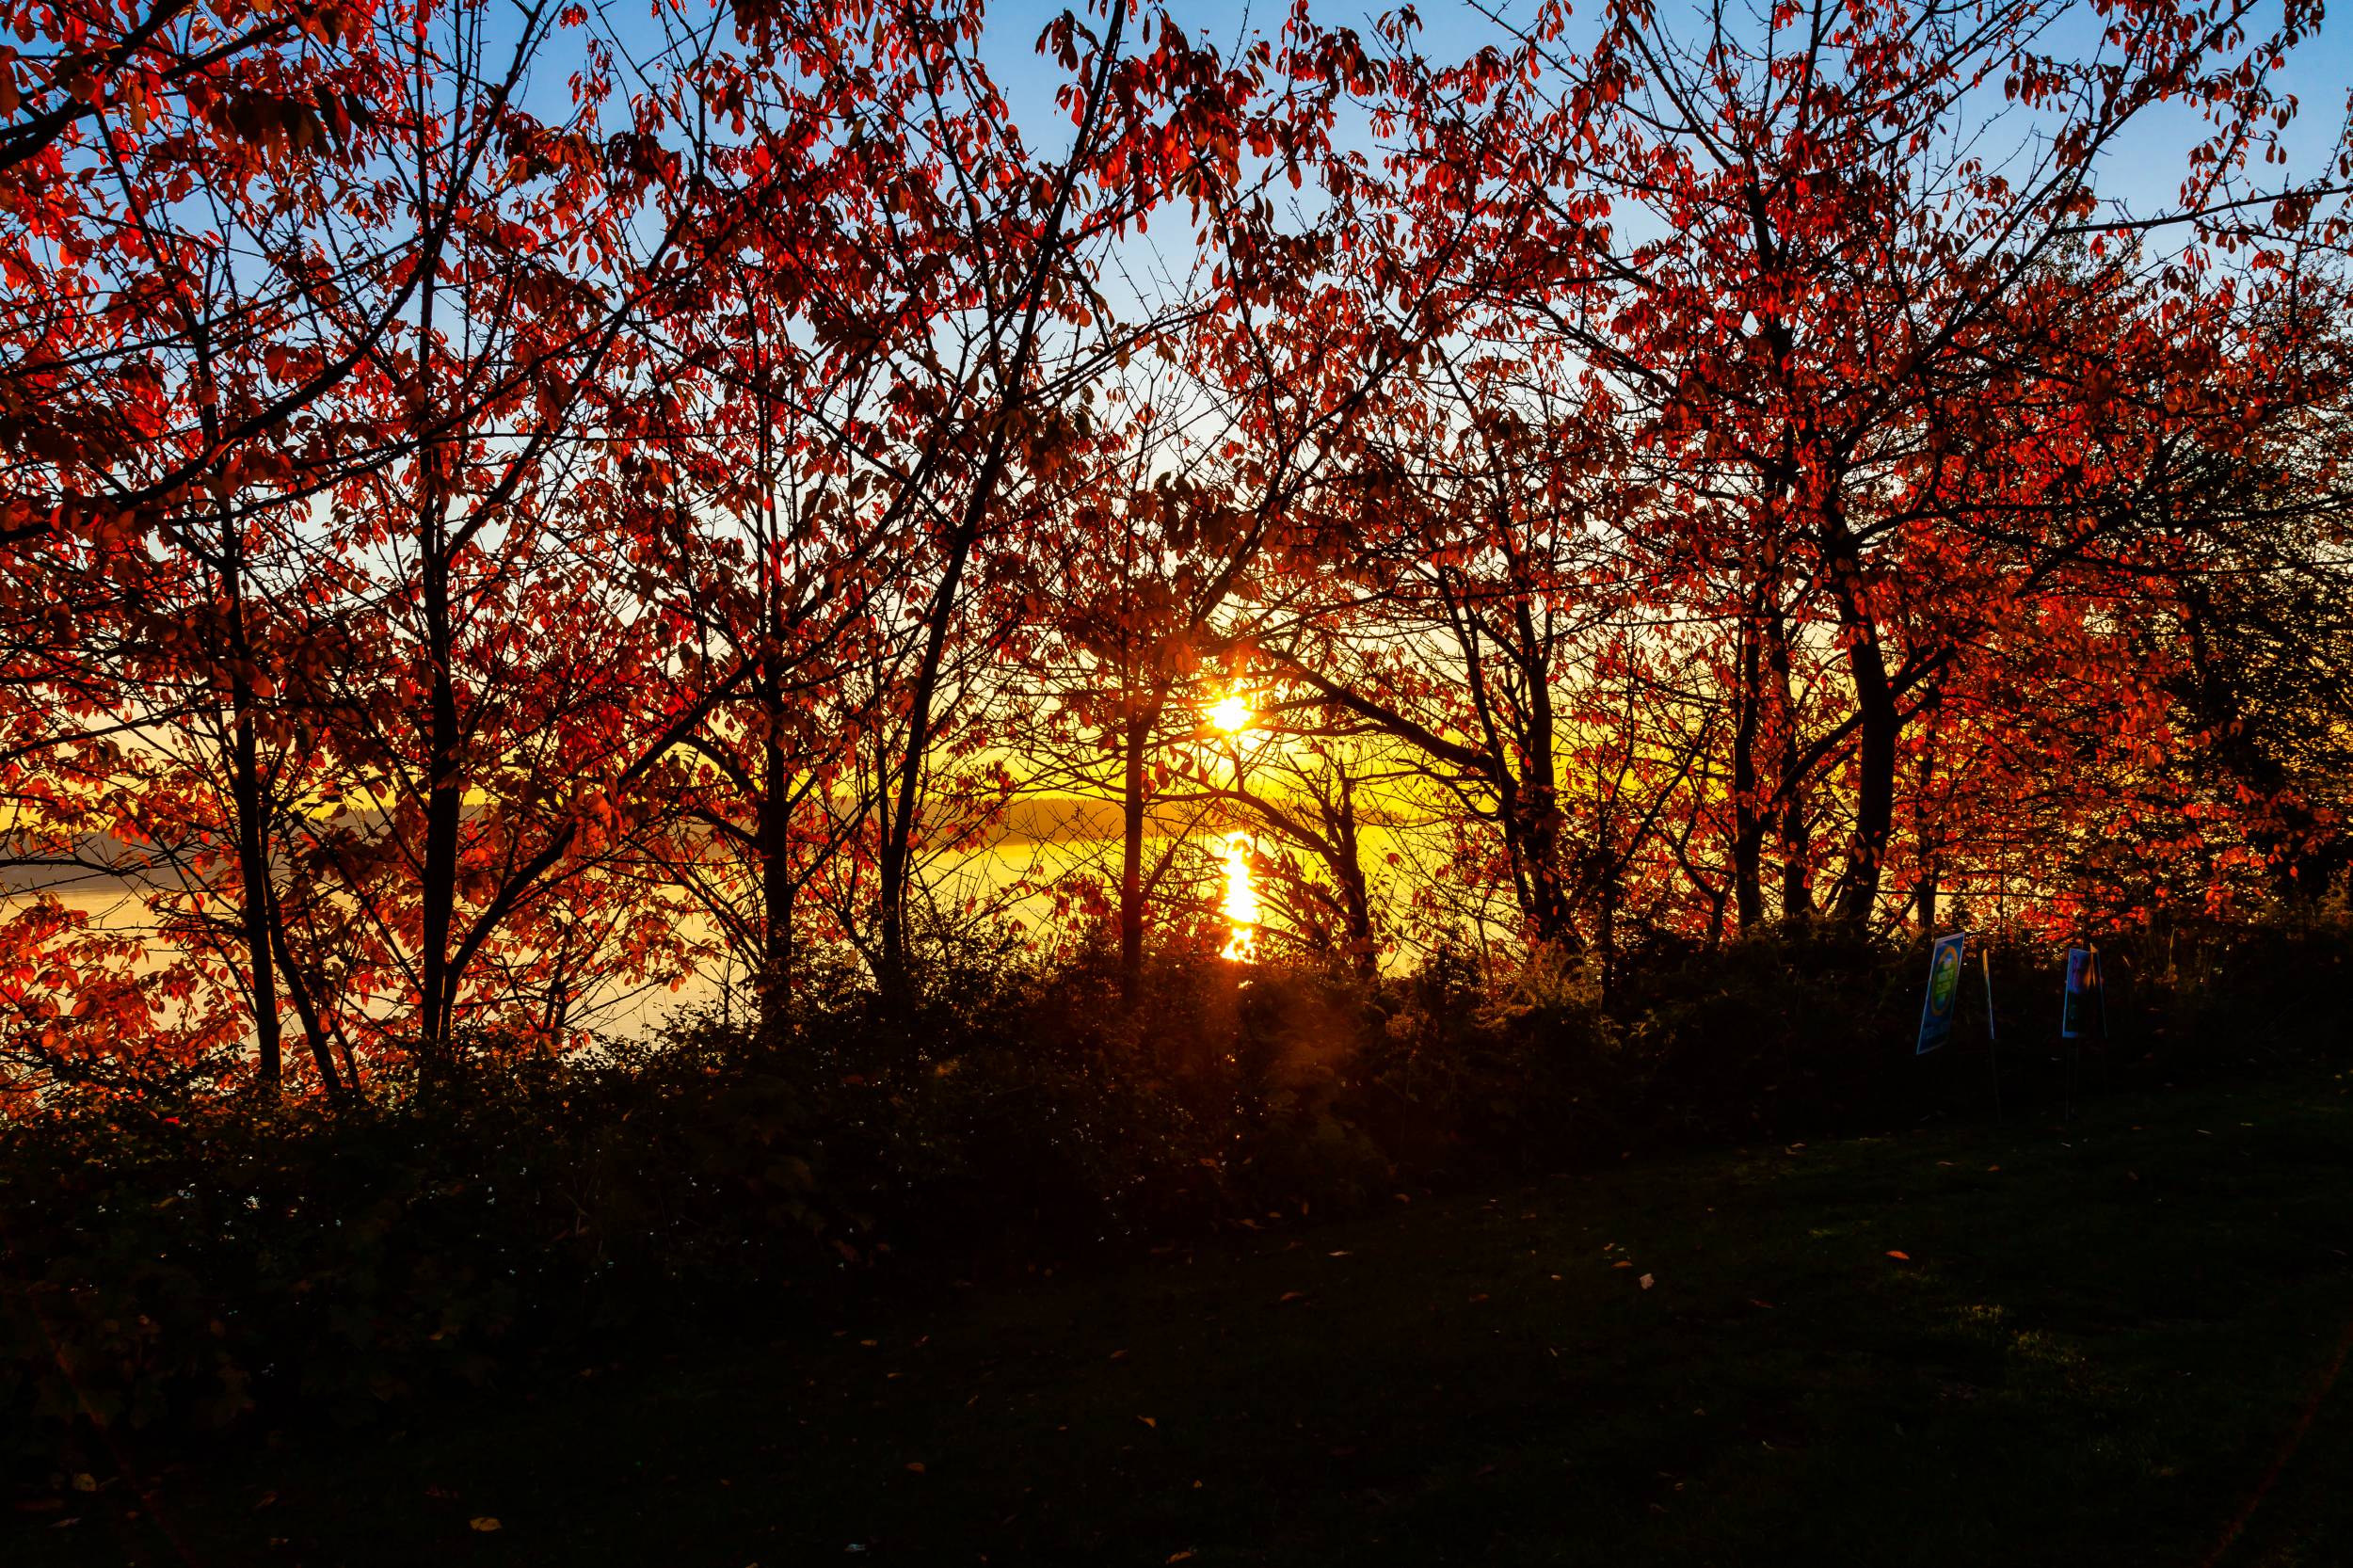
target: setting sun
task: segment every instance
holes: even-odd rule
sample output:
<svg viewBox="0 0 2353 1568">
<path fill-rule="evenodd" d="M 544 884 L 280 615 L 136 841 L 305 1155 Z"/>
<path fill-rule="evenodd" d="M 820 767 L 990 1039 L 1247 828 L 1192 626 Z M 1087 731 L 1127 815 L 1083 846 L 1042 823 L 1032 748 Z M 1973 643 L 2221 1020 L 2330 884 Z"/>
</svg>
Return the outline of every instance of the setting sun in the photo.
<svg viewBox="0 0 2353 1568">
<path fill-rule="evenodd" d="M 1239 693 L 1231 693 L 1208 710 L 1209 719 L 1215 727 L 1230 735 L 1238 733 L 1250 726 L 1255 716 L 1248 700 Z"/>
</svg>

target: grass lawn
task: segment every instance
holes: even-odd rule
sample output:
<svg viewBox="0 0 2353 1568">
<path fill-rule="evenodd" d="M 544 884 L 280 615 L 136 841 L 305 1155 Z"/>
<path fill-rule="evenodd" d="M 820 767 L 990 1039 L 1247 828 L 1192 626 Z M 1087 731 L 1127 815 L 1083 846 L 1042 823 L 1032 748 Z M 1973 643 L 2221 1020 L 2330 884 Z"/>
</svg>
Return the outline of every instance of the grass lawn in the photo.
<svg viewBox="0 0 2353 1568">
<path fill-rule="evenodd" d="M 1396 1203 L 1388 1213 L 1336 1224 L 1275 1224 L 1242 1246 L 1000 1286 L 766 1345 L 685 1341 L 658 1364 L 598 1368 L 568 1386 L 386 1432 L 295 1436 L 164 1472 L 143 1497 L 119 1480 L 65 1513 L 19 1514 L 0 1537 L 8 1562 L 785 1565 L 821 1561 L 1343 1564 L 1518 1563 L 2306 1564 L 2353 1562 L 2353 1368 L 2330 1389 L 2353 1320 L 2353 1076 L 2097 1099 L 2071 1135 L 2024 1122 L 1638 1163 L 1509 1191 Z"/>
</svg>

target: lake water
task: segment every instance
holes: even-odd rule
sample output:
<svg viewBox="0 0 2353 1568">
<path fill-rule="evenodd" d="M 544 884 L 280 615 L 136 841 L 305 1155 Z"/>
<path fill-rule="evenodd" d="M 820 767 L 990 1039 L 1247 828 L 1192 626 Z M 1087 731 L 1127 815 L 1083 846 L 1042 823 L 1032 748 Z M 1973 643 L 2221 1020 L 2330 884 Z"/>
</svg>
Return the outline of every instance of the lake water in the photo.
<svg viewBox="0 0 2353 1568">
<path fill-rule="evenodd" d="M 937 856 L 926 872 L 927 895 L 939 909 L 969 910 L 968 918 L 1016 921 L 1032 940 L 1051 941 L 1067 933 L 1073 916 L 1056 912 L 1057 897 L 1086 877 L 1109 887 L 1117 880 L 1118 841 L 1083 832 L 1009 834 L 978 850 Z M 665 984 L 611 988 L 583 1001 L 582 1021 L 597 1032 L 621 1037 L 646 1034 L 688 1010 L 722 1004 L 730 987 L 741 988 L 742 973 L 716 960 L 674 989 Z M 1181 837 L 1159 836 L 1145 841 L 1146 871 L 1176 844 L 1178 859 L 1160 887 L 1159 897 L 1193 903 L 1208 914 L 1216 908 L 1222 885 L 1217 849 L 1227 828 L 1222 825 Z M 59 896 L 66 906 L 87 916 L 92 927 L 151 941 L 154 938 L 152 919 L 140 895 L 118 885 L 82 887 Z M 1385 876 L 1412 876 L 1422 860 L 1404 831 L 1373 825 L 1364 832 L 1363 856 L 1377 891 Z M 139 972 L 153 972 L 174 955 L 159 948 L 140 962 Z M 0 894 L 0 910 L 17 903 L 23 893 Z M 1400 852 L 1400 872 L 1390 872 L 1387 856 Z M 703 937 L 709 928 L 689 927 L 689 937 Z M 1259 835 L 1261 848 L 1276 848 L 1273 839 Z"/>
</svg>

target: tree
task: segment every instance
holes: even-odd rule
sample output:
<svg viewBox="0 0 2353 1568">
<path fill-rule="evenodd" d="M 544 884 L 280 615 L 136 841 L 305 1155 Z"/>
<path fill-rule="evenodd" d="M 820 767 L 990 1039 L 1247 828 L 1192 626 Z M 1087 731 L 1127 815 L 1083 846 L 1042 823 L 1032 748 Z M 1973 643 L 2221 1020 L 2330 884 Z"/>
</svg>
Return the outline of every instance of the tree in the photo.
<svg viewBox="0 0 2353 1568">
<path fill-rule="evenodd" d="M 1607 305 L 1577 290 L 1523 301 L 1644 415 L 1641 440 L 1708 501 L 1679 512 L 1713 527 L 1731 504 L 1743 548 L 1727 557 L 1698 534 L 1688 553 L 1737 568 L 1745 616 L 1735 769 L 1744 808 L 1737 875 L 1744 918 L 1757 913 L 1753 844 L 1765 818 L 1781 811 L 1785 857 L 1800 856 L 1805 783 L 1833 761 L 1851 770 L 1850 823 L 1831 903 L 1844 920 L 1874 916 L 1895 824 L 1897 753 L 1930 687 L 1972 641 L 1948 613 L 1935 639 L 1907 640 L 1903 624 L 1957 536 L 2001 540 L 2020 574 L 2010 593 L 2084 553 L 2086 522 L 2125 523 L 2043 464 L 2044 492 L 1989 500 L 1974 473 L 2007 471 L 2030 451 L 2002 444 L 2052 427 L 2057 300 L 2124 315 L 2143 297 L 2145 252 L 2103 239 L 2083 249 L 2102 160 L 2132 126 L 2171 102 L 2200 104 L 2212 135 L 2191 156 L 2185 214 L 2237 212 L 2233 176 L 2290 109 L 2274 94 L 2270 69 L 2307 34 L 2310 17 L 2293 8 L 2272 35 L 2249 37 L 2247 9 L 2139 11 L 2116 23 L 2113 60 L 2081 61 L 2038 52 L 2049 7 L 2017 3 L 1985 14 L 1930 4 L 1860 14 L 1819 4 L 1748 20 L 1718 6 L 1695 35 L 1680 35 L 1646 7 L 1614 8 L 1585 60 L 1562 59 L 1549 21 L 1527 35 L 1530 57 L 1555 61 L 1561 90 L 1527 133 L 1552 150 L 1553 203 L 1565 219 L 1584 219 L 1597 193 L 1644 240 L 1586 263 L 1611 283 Z M 1779 688 L 1784 648 L 1816 605 L 1844 671 L 1847 712 L 1805 736 Z M 2031 136 L 2009 164 L 1981 163 L 1982 84 L 1996 78 Z M 2176 329 L 2217 306 L 2192 268 L 2174 271 L 2161 311 Z M 2079 415 L 2099 422 L 2103 393 L 2078 380 Z M 1762 744 L 1779 754 L 1770 789 L 1753 751 Z M 2074 258 L 2065 289 L 2052 288 L 2061 256 Z"/>
</svg>

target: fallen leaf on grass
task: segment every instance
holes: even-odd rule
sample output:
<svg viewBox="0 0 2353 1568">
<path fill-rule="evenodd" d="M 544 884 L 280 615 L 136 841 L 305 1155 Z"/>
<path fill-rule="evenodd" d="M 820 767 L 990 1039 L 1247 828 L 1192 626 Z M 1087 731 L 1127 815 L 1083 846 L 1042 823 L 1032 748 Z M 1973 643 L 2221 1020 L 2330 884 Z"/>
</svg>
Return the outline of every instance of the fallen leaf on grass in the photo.
<svg viewBox="0 0 2353 1568">
<path fill-rule="evenodd" d="M 1619 1260 L 1613 1263 L 1613 1269 L 1631 1269 L 1633 1266 L 1629 1260 Z"/>
<path fill-rule="evenodd" d="M 920 1462 L 908 1462 L 904 1467 L 908 1472 L 918 1475 L 922 1475 L 926 1473 L 926 1465 Z"/>
<path fill-rule="evenodd" d="M 1638 1282 L 1641 1288 L 1645 1290 L 1652 1288 L 1655 1283 L 1655 1276 L 1649 1273 L 1641 1274 Z"/>
<path fill-rule="evenodd" d="M 1174 1553 L 1164 1560 L 1167 1564 L 1172 1564 L 1182 1562 L 1193 1559 L 1195 1554 L 1192 1549 L 1186 1549 Z"/>
<path fill-rule="evenodd" d="M 474 1531 L 487 1533 L 500 1531 L 503 1528 L 501 1521 L 495 1517 L 488 1516 L 477 1516 L 469 1521 L 470 1528 Z"/>
<path fill-rule="evenodd" d="M 1137 1416 L 1137 1419 L 1148 1428 L 1156 1429 L 1157 1425 L 1156 1419 L 1147 1416 Z"/>
<path fill-rule="evenodd" d="M 1283 1292 L 1275 1304 L 1284 1304 L 1291 1302 L 1305 1299 L 1305 1292 L 1294 1290 Z"/>
<path fill-rule="evenodd" d="M 1890 1250 L 1885 1254 L 1889 1258 L 1904 1261 L 1911 1261 L 1908 1253 L 1897 1250 Z"/>
</svg>

